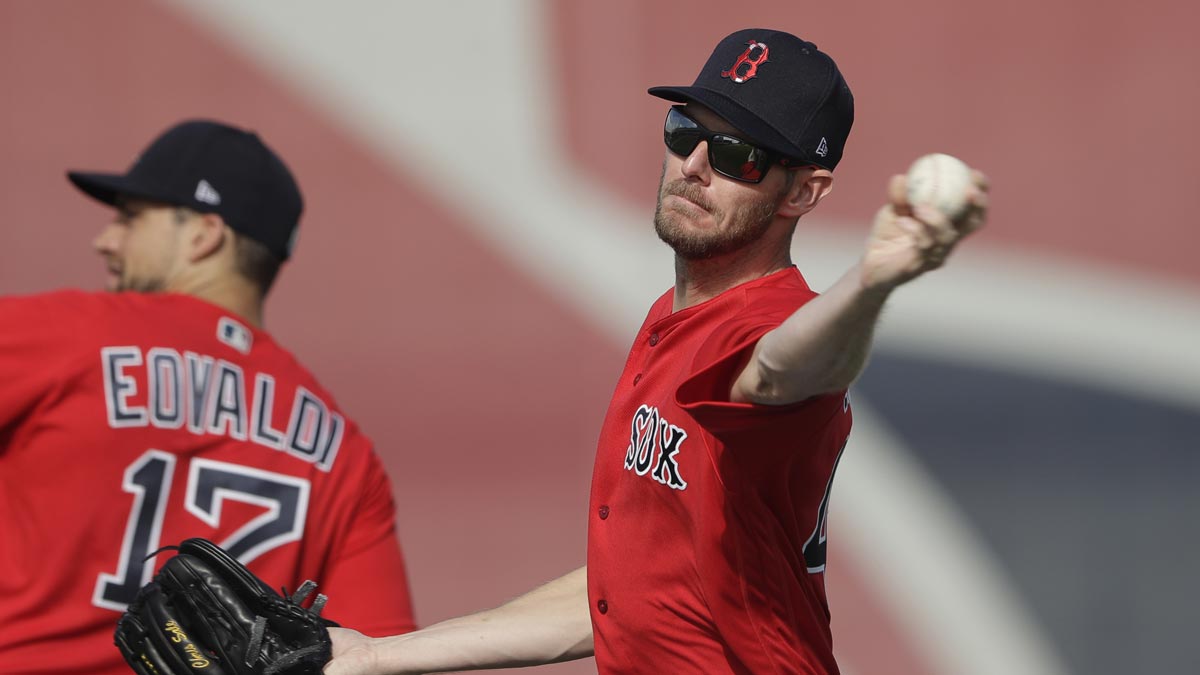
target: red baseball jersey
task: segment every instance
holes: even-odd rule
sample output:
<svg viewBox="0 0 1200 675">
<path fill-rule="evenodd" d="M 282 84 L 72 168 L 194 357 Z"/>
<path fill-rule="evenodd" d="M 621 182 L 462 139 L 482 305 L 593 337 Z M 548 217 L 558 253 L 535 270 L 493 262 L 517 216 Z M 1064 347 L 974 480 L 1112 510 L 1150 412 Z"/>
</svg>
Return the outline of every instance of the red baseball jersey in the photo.
<svg viewBox="0 0 1200 675">
<path fill-rule="evenodd" d="M 303 366 L 268 335 L 216 306 L 186 295 L 64 292 L 0 299 L 0 671 L 7 673 L 128 673 L 111 636 L 120 613 L 165 558 L 143 559 L 157 549 L 197 535 L 219 542 L 276 589 L 313 578 L 330 598 L 325 615 L 374 635 L 404 632 L 415 628 L 404 564 L 396 534 L 391 486 L 371 443 Z"/>
<path fill-rule="evenodd" d="M 797 404 L 776 407 L 730 402 L 731 387 L 760 338 L 815 295 L 794 267 L 734 288 L 702 304 L 672 313 L 673 291 L 669 291 L 654 304 L 631 350 L 603 425 L 594 470 L 589 514 L 588 587 L 598 668 L 602 674 L 650 673 L 695 674 L 836 673 L 824 583 L 826 514 L 833 474 L 852 422 L 845 392 L 820 396 Z"/>
</svg>

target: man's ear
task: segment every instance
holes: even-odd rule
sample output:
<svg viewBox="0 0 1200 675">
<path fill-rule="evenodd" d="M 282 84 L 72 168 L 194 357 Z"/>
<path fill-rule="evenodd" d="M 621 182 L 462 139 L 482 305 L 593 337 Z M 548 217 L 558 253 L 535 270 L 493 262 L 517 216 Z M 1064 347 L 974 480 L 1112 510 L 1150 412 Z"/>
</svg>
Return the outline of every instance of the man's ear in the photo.
<svg viewBox="0 0 1200 675">
<path fill-rule="evenodd" d="M 208 213 L 198 213 L 188 224 L 188 255 L 189 261 L 195 263 L 210 257 L 220 251 L 230 240 L 230 235 L 227 227 L 222 217 L 216 214 Z"/>
<path fill-rule="evenodd" d="M 796 170 L 790 187 L 786 193 L 777 211 L 778 215 L 790 218 L 802 216 L 813 209 L 823 198 L 831 192 L 833 185 L 833 174 L 828 170 L 814 167 Z"/>
</svg>

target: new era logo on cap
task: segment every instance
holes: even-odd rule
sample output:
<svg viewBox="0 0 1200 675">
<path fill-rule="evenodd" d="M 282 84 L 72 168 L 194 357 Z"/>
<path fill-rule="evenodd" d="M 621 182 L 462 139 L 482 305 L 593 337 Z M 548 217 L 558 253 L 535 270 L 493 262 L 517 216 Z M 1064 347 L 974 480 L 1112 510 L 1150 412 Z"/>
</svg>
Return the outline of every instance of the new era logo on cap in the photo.
<svg viewBox="0 0 1200 675">
<path fill-rule="evenodd" d="M 822 137 L 817 148 L 815 152 L 818 156 L 823 157 L 827 156 L 828 152 L 828 146 L 826 138 Z"/>
<path fill-rule="evenodd" d="M 197 185 L 194 196 L 197 201 L 215 206 L 221 204 L 221 198 L 219 193 L 206 180 L 201 179 Z"/>
</svg>

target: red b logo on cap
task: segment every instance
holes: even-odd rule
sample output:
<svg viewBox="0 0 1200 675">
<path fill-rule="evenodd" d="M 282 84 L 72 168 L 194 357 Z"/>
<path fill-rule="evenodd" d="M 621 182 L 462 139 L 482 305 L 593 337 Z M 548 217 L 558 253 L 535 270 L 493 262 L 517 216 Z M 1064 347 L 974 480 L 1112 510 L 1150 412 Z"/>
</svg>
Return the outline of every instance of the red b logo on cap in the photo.
<svg viewBox="0 0 1200 675">
<path fill-rule="evenodd" d="M 751 39 L 748 43 L 749 47 L 738 58 L 729 70 L 721 72 L 721 76 L 732 79 L 736 83 L 742 83 L 756 76 L 757 68 L 760 64 L 767 62 L 768 48 L 766 44 Z M 751 53 L 757 49 L 761 50 L 755 59 L 750 58 Z M 746 63 L 749 67 L 743 72 L 739 74 L 739 69 Z"/>
</svg>

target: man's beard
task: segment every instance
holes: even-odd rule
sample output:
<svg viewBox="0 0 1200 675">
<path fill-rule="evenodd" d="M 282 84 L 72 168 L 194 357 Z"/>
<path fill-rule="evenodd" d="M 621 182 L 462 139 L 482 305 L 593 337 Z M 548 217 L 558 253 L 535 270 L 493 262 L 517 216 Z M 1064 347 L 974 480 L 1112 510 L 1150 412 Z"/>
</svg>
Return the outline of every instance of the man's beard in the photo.
<svg viewBox="0 0 1200 675">
<path fill-rule="evenodd" d="M 689 231 L 683 223 L 685 217 L 679 214 L 664 212 L 662 203 L 665 196 L 672 195 L 686 199 L 708 212 L 717 224 L 725 220 L 726 212 L 716 208 L 706 200 L 700 187 L 685 180 L 677 180 L 665 184 L 660 178 L 660 189 L 654 217 L 655 228 L 659 238 L 671 247 L 679 257 L 688 260 L 703 260 L 721 256 L 736 251 L 757 240 L 769 229 L 778 205 L 778 198 L 763 197 L 759 200 L 738 206 L 730 215 L 728 229 L 703 232 Z"/>
<path fill-rule="evenodd" d="M 131 280 L 127 282 L 123 281 L 118 284 L 117 291 L 129 291 L 143 293 L 153 293 L 162 292 L 165 288 L 165 283 L 161 280 L 146 280 Z"/>
<path fill-rule="evenodd" d="M 152 293 L 164 291 L 166 285 L 164 280 L 160 278 L 127 278 L 122 274 L 118 279 L 112 292 L 124 292 L 126 291 L 144 293 Z"/>
</svg>

